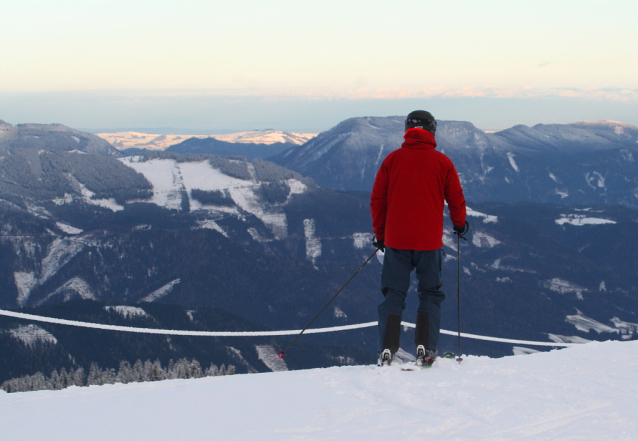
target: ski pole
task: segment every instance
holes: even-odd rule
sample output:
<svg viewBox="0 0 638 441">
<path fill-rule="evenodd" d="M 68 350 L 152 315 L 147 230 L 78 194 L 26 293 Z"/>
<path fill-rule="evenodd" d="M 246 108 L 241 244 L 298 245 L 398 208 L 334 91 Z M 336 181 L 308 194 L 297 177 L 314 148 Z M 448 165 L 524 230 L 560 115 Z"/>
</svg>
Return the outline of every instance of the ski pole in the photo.
<svg viewBox="0 0 638 441">
<path fill-rule="evenodd" d="M 464 227 L 464 231 L 460 232 L 454 232 L 457 236 L 457 315 L 458 337 L 458 348 L 457 357 L 456 361 L 460 364 L 462 362 L 461 353 L 461 323 L 460 300 L 460 292 L 461 284 L 460 280 L 461 276 L 460 251 L 460 239 L 467 240 L 464 235 L 469 231 L 469 224 L 467 221 Z"/>
<path fill-rule="evenodd" d="M 372 258 L 376 254 L 378 250 L 377 248 L 350 278 L 334 295 L 306 326 L 302 330 L 288 345 L 285 349 L 281 351 L 278 358 L 282 358 L 286 352 L 296 341 L 311 325 L 323 312 L 329 305 L 355 277 Z"/>
</svg>

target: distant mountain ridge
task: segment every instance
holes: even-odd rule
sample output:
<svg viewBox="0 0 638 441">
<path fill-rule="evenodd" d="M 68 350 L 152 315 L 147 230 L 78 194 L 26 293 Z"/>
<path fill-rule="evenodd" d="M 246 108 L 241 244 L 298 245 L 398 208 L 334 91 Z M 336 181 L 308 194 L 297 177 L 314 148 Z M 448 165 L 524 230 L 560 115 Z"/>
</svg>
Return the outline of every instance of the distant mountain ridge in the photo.
<svg viewBox="0 0 638 441">
<path fill-rule="evenodd" d="M 211 137 L 205 138 L 190 138 L 180 143 L 169 147 L 164 151 L 178 153 L 209 154 L 227 156 L 243 156 L 249 158 L 256 158 L 261 159 L 277 155 L 282 152 L 295 146 L 297 144 L 285 143 L 257 144 L 222 141 Z"/>
<path fill-rule="evenodd" d="M 515 202 L 524 200 L 574 205 L 610 203 L 638 207 L 638 128 L 627 124 L 609 121 L 555 125 L 517 126 L 494 133 L 485 133 L 468 122 L 440 121 L 436 135 L 438 149 L 453 159 L 460 176 L 468 199 L 475 202 L 492 201 Z M 388 153 L 400 147 L 404 135 L 403 117 L 363 117 L 346 120 L 303 145 L 271 158 L 275 162 L 312 178 L 320 185 L 342 190 L 370 190 L 379 166 Z"/>
<path fill-rule="evenodd" d="M 166 133 L 152 133 L 133 131 L 107 132 L 95 133 L 100 137 L 106 140 L 119 150 L 125 152 L 131 149 L 142 149 L 156 151 L 163 151 L 188 139 L 212 139 L 235 144 L 245 144 L 265 146 L 274 144 L 291 146 L 303 144 L 317 134 L 289 132 L 267 129 L 224 134 L 187 134 L 182 132 Z M 273 155 L 275 151 L 270 149 L 269 154 Z M 243 154 L 234 151 L 232 154 Z"/>
<path fill-rule="evenodd" d="M 105 140 L 93 134 L 76 130 L 60 124 L 19 124 L 15 126 L 0 120 L 0 152 L 4 149 L 12 147 L 36 149 L 42 149 L 50 151 L 68 151 L 75 150 L 87 153 L 109 156 L 120 156 L 119 152 Z"/>
</svg>

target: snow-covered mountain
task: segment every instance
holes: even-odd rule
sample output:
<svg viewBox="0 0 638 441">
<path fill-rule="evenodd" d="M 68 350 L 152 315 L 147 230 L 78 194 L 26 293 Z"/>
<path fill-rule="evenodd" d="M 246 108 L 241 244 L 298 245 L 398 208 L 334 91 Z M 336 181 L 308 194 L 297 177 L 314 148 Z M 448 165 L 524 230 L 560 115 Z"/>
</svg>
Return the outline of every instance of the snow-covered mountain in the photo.
<svg viewBox="0 0 638 441">
<path fill-rule="evenodd" d="M 191 138 L 200 139 L 206 139 L 208 138 L 231 143 L 244 144 L 261 144 L 265 145 L 278 144 L 301 145 L 316 136 L 316 134 L 306 133 L 287 132 L 267 129 L 268 130 L 247 131 L 218 135 L 213 134 L 209 135 L 169 134 L 147 133 L 133 131 L 113 132 L 96 133 L 96 135 L 102 138 L 119 150 L 136 149 L 157 150 L 162 151 L 174 145 Z"/>
<path fill-rule="evenodd" d="M 638 207 L 638 127 L 612 121 L 589 122 L 561 125 L 518 126 L 494 133 L 485 133 L 468 122 L 440 121 L 436 136 L 439 149 L 453 160 L 459 172 L 468 199 L 475 202 L 493 201 L 514 202 L 522 201 L 547 202 L 571 205 L 607 203 Z M 387 154 L 400 146 L 403 140 L 403 117 L 369 117 L 348 119 L 327 132 L 322 133 L 305 144 L 273 158 L 275 162 L 312 178 L 320 185 L 343 190 L 370 190 L 377 170 Z"/>
<path fill-rule="evenodd" d="M 270 129 L 263 130 L 247 131 L 221 135 L 211 135 L 213 138 L 224 141 L 238 143 L 267 144 L 281 143 L 301 145 L 307 142 L 316 136 L 316 133 L 303 133 L 279 131 Z"/>
<path fill-rule="evenodd" d="M 217 307 L 250 321 L 276 329 L 301 329 L 372 252 L 368 193 L 329 190 L 297 173 L 263 160 L 163 152 L 116 158 L 68 151 L 7 147 L 0 163 L 0 308 L 47 306 L 75 299 L 93 300 L 115 306 L 163 302 L 191 307 L 204 305 Z M 463 330 L 471 333 L 551 342 L 635 338 L 638 329 L 637 248 L 626 245 L 638 241 L 638 212 L 630 208 L 602 205 L 572 206 L 544 203 L 470 203 L 471 239 L 462 245 Z M 380 263 L 374 258 L 313 326 L 321 327 L 374 321 L 381 296 L 378 288 Z M 456 329 L 456 246 L 448 224 L 445 239 L 444 289 L 448 296 L 443 309 L 443 328 Z M 354 344 L 374 354 L 374 328 L 306 337 L 302 341 L 334 345 Z M 472 341 L 466 350 L 473 354 L 511 355 L 512 345 Z M 516 174 L 512 162 L 520 169 L 521 158 L 505 156 L 490 174 Z M 415 315 L 415 296 L 409 294 L 406 321 Z M 441 342 L 442 349 L 454 349 L 455 339 L 445 336 Z M 406 331 L 404 343 L 410 351 L 411 331 Z M 47 331 L 59 341 L 57 332 Z"/>
<path fill-rule="evenodd" d="M 638 405 L 638 383 L 634 380 L 638 366 L 638 342 L 607 342 L 589 344 L 558 351 L 497 359 L 469 356 L 459 365 L 452 360 L 440 360 L 429 370 L 403 373 L 398 367 L 359 366 L 209 378 L 69 388 L 64 390 L 8 394 L 0 393 L 0 425 L 5 439 L 167 440 L 182 439 L 197 440 L 220 439 L 245 440 L 376 440 L 403 439 L 451 440 L 550 439 L 633 440 L 638 432 L 635 410 Z M 73 423 L 60 423 L 69 419 L 73 415 Z"/>
<path fill-rule="evenodd" d="M 73 129 L 60 124 L 19 124 L 15 126 L 0 120 L 0 156 L 6 148 L 26 148 L 40 150 L 76 151 L 109 156 L 120 156 L 119 152 L 103 139 L 93 134 Z"/>
</svg>

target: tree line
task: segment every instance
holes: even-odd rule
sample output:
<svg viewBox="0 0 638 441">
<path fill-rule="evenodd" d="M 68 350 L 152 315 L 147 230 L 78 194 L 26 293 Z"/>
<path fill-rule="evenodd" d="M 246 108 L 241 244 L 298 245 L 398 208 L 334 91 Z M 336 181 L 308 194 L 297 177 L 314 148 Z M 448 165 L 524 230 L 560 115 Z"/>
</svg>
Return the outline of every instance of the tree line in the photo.
<svg viewBox="0 0 638 441">
<path fill-rule="evenodd" d="M 236 367 L 229 364 L 227 368 L 223 363 L 220 367 L 212 363 L 207 369 L 203 369 L 196 359 L 183 358 L 176 361 L 170 360 L 167 367 L 163 367 L 158 359 L 153 362 L 149 359 L 144 362 L 138 359 L 132 366 L 127 360 L 121 361 L 117 371 L 113 368 L 100 368 L 96 363 L 92 363 L 87 374 L 82 366 L 68 371 L 63 366 L 59 372 L 56 368 L 48 377 L 40 372 L 30 375 L 26 375 L 3 382 L 0 388 L 8 393 L 44 390 L 60 390 L 73 386 L 79 387 L 120 383 L 124 384 L 137 382 L 158 381 L 170 379 L 186 379 L 213 376 L 235 375 Z"/>
</svg>

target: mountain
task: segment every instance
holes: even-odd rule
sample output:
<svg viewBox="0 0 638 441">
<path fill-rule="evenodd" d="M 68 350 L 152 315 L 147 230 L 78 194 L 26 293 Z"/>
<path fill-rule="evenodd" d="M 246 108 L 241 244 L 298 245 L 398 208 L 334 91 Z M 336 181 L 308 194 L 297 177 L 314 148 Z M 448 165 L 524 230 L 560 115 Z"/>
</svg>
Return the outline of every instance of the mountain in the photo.
<svg viewBox="0 0 638 441">
<path fill-rule="evenodd" d="M 35 150 L 60 151 L 74 151 L 109 156 L 120 156 L 119 152 L 107 142 L 101 138 L 93 134 L 73 129 L 60 124 L 19 124 L 15 126 L 0 120 L 0 155 L 8 148 L 26 148 Z"/>
<path fill-rule="evenodd" d="M 0 394 L 0 425 L 5 439 L 18 440 L 46 439 L 51 440 L 88 439 L 97 441 L 150 439 L 158 441 L 215 439 L 234 440 L 360 440 L 381 441 L 393 439 L 466 440 L 526 439 L 531 440 L 567 439 L 600 441 L 634 439 L 638 429 L 635 410 L 638 405 L 638 385 L 634 377 L 638 366 L 638 342 L 608 342 L 584 345 L 563 350 L 497 359 L 469 356 L 459 365 L 452 360 L 440 360 L 429 370 L 403 373 L 398 367 L 355 366 L 288 372 L 97 386 L 27 393 Z"/>
<path fill-rule="evenodd" d="M 331 190 L 317 185 L 309 178 L 265 160 L 163 152 L 116 158 L 73 151 L 7 147 L 0 162 L 0 308 L 46 308 L 82 299 L 113 306 L 145 307 L 146 303 L 174 304 L 189 309 L 205 306 L 220 309 L 250 323 L 278 330 L 303 328 L 373 252 L 368 192 Z M 550 342 L 637 338 L 638 280 L 634 270 L 638 262 L 638 250 L 628 245 L 637 241 L 638 210 L 626 206 L 603 204 L 572 206 L 543 202 L 511 202 L 470 203 L 469 219 L 472 226 L 468 242 L 462 244 L 461 288 L 462 330 L 473 334 Z M 373 258 L 312 327 L 346 325 L 374 321 L 381 296 L 379 289 L 380 262 Z M 456 330 L 456 244 L 446 219 L 445 246 L 443 328 Z M 354 345 L 375 356 L 375 328 L 366 328 L 336 333 L 305 335 L 299 342 L 332 346 Z M 513 353 L 511 344 L 464 339 L 465 353 L 499 356 Z M 489 174 L 512 176 L 516 173 L 507 154 Z M 408 297 L 405 320 L 414 321 L 416 297 L 412 291 Z M 443 335 L 439 348 L 455 351 L 456 339 Z M 411 351 L 413 331 L 407 329 L 402 340 L 406 350 Z M 615 148 L 591 150 L 596 154 L 615 153 Z M 518 156 L 512 159 L 522 173 L 524 161 Z"/>
<path fill-rule="evenodd" d="M 485 133 L 468 122 L 440 121 L 436 136 L 439 149 L 453 160 L 459 172 L 468 200 L 475 202 L 497 201 L 506 202 L 531 201 L 572 205 L 587 204 L 617 204 L 638 208 L 638 127 L 611 121 L 557 125 L 518 126 L 495 133 Z M 380 164 L 387 155 L 401 145 L 404 131 L 402 117 L 368 117 L 349 119 L 302 145 L 270 159 L 279 164 L 312 178 L 320 185 L 342 190 L 370 190 Z"/>
<path fill-rule="evenodd" d="M 165 130 L 152 132 L 150 133 L 131 130 L 114 132 L 104 132 L 95 134 L 104 139 L 120 151 L 125 152 L 131 152 L 131 149 L 158 150 L 162 151 L 173 145 L 177 144 L 191 138 L 211 138 L 232 143 L 263 144 L 268 145 L 273 144 L 302 145 L 317 134 L 286 132 L 271 129 L 222 134 L 202 134 L 184 129 L 173 129 L 172 133 Z"/>
<path fill-rule="evenodd" d="M 265 161 L 228 157 L 158 153 L 117 159 L 66 152 L 43 152 L 22 168 L 35 174 L 25 174 L 19 191 L 3 193 L 0 209 L 3 233 L 0 251 L 0 305 L 5 308 L 42 306 L 82 298 L 118 305 L 137 305 L 146 302 L 176 303 L 187 307 L 204 306 L 218 307 L 251 321 L 279 329 L 301 329 L 372 252 L 368 194 L 324 189 L 298 174 Z M 617 206 L 572 207 L 525 202 L 516 204 L 492 203 L 474 204 L 468 214 L 472 227 L 469 244 L 463 246 L 464 307 L 473 312 L 463 317 L 464 330 L 477 334 L 560 342 L 576 338 L 632 338 L 637 333 L 638 281 L 633 270 L 638 262 L 638 250 L 625 244 L 638 240 L 635 227 L 638 211 Z M 374 320 L 380 296 L 378 289 L 379 263 L 376 259 L 364 269 L 314 326 L 353 324 Z M 445 235 L 444 289 L 448 295 L 444 310 L 444 327 L 453 328 L 456 321 L 456 246 L 448 228 Z M 374 328 L 338 334 L 306 337 L 310 342 L 356 344 L 374 353 Z M 56 191 L 29 187 L 42 166 L 62 183 Z M 511 354 L 511 346 L 471 342 L 472 353 Z M 128 194 L 108 198 L 108 192 L 127 181 Z M 411 294 L 405 320 L 415 314 L 415 299 Z M 76 168 L 69 167 L 79 158 L 92 158 Z M 455 340 L 450 338 L 441 344 L 453 350 Z M 101 194 L 92 180 L 100 176 Z"/>
<path fill-rule="evenodd" d="M 257 158 L 262 159 L 267 157 L 274 156 L 296 145 L 292 143 L 279 143 L 261 144 L 242 142 L 229 142 L 216 139 L 212 137 L 202 138 L 197 138 L 193 137 L 167 148 L 166 152 L 203 154 L 226 155 L 243 156 L 249 158 Z"/>
<path fill-rule="evenodd" d="M 277 143 L 282 144 L 288 144 L 301 145 L 317 135 L 314 133 L 303 133 L 279 131 L 270 129 L 266 129 L 264 130 L 258 130 L 233 133 L 220 135 L 211 135 L 215 138 L 224 141 L 239 143 L 262 144 L 273 144 Z"/>
</svg>

